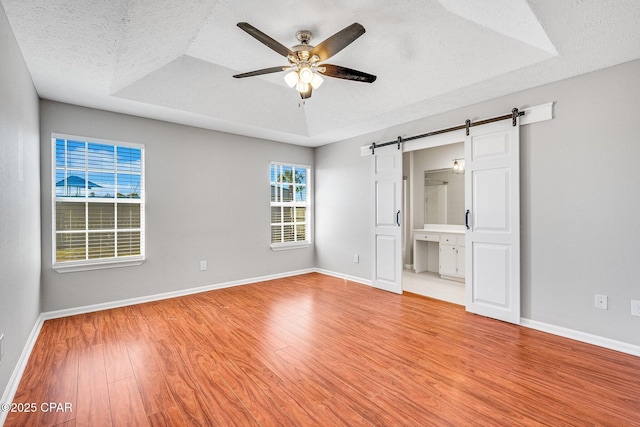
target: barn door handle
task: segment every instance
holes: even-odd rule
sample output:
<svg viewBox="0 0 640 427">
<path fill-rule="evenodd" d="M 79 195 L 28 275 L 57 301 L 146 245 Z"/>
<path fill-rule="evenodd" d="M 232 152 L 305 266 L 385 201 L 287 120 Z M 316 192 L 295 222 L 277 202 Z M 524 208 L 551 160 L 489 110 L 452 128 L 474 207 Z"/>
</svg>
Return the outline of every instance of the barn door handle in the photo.
<svg viewBox="0 0 640 427">
<path fill-rule="evenodd" d="M 465 217 L 465 223 L 466 229 L 470 229 L 469 224 L 469 218 L 470 210 L 466 210 Z"/>
<path fill-rule="evenodd" d="M 399 227 L 400 225 L 400 215 L 401 211 L 399 209 L 396 214 L 396 223 Z"/>
</svg>

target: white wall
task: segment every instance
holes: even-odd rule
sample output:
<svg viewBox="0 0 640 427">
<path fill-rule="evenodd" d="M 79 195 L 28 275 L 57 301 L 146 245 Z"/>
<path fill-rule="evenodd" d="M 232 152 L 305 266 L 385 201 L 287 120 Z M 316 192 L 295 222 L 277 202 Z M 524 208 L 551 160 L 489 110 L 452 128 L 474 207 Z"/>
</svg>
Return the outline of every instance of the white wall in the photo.
<svg viewBox="0 0 640 427">
<path fill-rule="evenodd" d="M 640 317 L 630 316 L 630 299 L 640 300 L 640 247 L 637 241 L 640 234 L 640 190 L 640 121 L 637 116 L 640 111 L 640 60 L 518 93 L 368 135 L 321 147 L 316 150 L 317 193 L 323 197 L 316 204 L 317 232 L 316 250 L 318 267 L 367 280 L 371 278 L 371 209 L 370 158 L 360 156 L 359 147 L 374 142 L 383 142 L 464 123 L 467 118 L 474 120 L 506 114 L 514 107 L 522 108 L 555 101 L 553 120 L 524 126 L 521 131 L 521 244 L 522 316 L 529 319 L 640 346 Z M 594 294 L 609 295 L 609 310 L 594 309 Z M 352 264 L 350 252 L 359 250 L 361 264 Z"/>
<path fill-rule="evenodd" d="M 38 98 L 30 76 L 6 18 L 2 5 L 0 5 L 0 199 L 0 335 L 4 334 L 5 355 L 0 363 L 0 397 L 6 388 L 23 349 L 40 313 L 40 227 L 39 168 Z"/>
<path fill-rule="evenodd" d="M 311 268 L 314 264 L 314 247 L 275 252 L 270 249 L 270 202 L 269 162 L 277 161 L 314 165 L 313 149 L 173 124 L 48 101 L 41 101 L 42 236 L 42 308 L 44 312 L 115 301 Z M 51 132 L 145 144 L 146 168 L 146 261 L 142 266 L 70 273 L 58 273 L 52 270 L 51 177 Z M 199 260 L 208 260 L 208 271 L 199 271 Z"/>
</svg>

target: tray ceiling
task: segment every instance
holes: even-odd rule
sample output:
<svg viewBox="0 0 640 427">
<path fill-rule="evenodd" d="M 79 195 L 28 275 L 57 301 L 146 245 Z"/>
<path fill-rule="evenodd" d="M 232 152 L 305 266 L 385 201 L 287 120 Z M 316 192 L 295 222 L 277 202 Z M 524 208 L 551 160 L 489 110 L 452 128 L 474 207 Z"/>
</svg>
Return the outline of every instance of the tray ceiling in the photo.
<svg viewBox="0 0 640 427">
<path fill-rule="evenodd" d="M 536 86 L 640 58 L 640 2 L 633 0 L 609 2 L 574 0 L 494 0 L 479 2 L 471 0 L 441 0 L 405 1 L 357 0 L 343 3 L 336 0 L 233 1 L 177 0 L 1 0 L 38 92 L 42 98 L 250 136 L 308 146 L 317 146 L 370 132 Z M 283 73 L 240 79 L 231 78 L 233 74 L 287 64 L 286 60 L 246 34 L 235 25 L 244 20 L 289 47 L 297 44 L 295 32 L 304 28 L 313 31 L 313 46 L 353 22 L 362 23 L 367 33 L 332 58 L 331 63 L 371 73 L 379 77 L 372 85 L 330 78 L 303 105 L 297 93 L 284 84 Z"/>
</svg>

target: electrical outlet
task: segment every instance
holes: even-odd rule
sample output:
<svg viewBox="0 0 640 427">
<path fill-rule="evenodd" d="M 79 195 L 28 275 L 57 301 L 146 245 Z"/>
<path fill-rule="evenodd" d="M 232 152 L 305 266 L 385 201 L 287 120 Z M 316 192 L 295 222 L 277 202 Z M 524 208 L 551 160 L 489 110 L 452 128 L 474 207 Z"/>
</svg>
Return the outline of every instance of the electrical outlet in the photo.
<svg viewBox="0 0 640 427">
<path fill-rule="evenodd" d="M 634 316 L 639 316 L 640 318 L 640 300 L 631 300 L 631 315 Z"/>
<path fill-rule="evenodd" d="M 0 335 L 0 361 L 3 359 L 4 355 L 4 334 Z"/>
<path fill-rule="evenodd" d="M 354 254 L 353 257 L 353 262 L 355 263 L 359 263 L 359 256 L 358 254 Z"/>
<path fill-rule="evenodd" d="M 598 308 L 607 310 L 607 296 L 605 295 L 600 295 L 596 294 L 595 297 L 595 307 Z"/>
<path fill-rule="evenodd" d="M 207 262 L 206 260 L 202 260 L 201 262 L 200 260 L 200 270 L 203 271 L 207 270 Z"/>
</svg>

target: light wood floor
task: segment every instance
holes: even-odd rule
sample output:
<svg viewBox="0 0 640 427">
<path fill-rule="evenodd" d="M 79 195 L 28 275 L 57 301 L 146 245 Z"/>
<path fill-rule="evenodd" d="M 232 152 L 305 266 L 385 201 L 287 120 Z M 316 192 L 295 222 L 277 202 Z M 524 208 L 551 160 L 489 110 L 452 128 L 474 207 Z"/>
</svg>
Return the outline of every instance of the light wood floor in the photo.
<svg viewBox="0 0 640 427">
<path fill-rule="evenodd" d="M 69 402 L 72 412 L 10 413 L 5 426 L 202 425 L 275 426 L 349 425 L 420 426 L 609 426 L 640 425 L 640 358 L 466 313 L 463 307 L 411 294 L 397 295 L 320 274 L 306 275 L 226 289 L 152 303 L 46 321 L 31 356 L 14 403 Z"/>
</svg>

